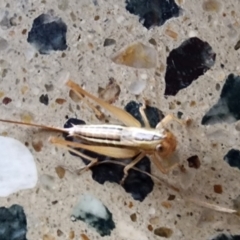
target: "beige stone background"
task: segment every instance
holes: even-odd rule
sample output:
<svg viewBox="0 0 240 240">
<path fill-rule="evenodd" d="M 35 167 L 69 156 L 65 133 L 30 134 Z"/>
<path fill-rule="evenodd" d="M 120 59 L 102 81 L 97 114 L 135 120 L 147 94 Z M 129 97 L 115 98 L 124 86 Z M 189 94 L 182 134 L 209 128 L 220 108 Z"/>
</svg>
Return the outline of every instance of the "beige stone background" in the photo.
<svg viewBox="0 0 240 240">
<path fill-rule="evenodd" d="M 185 180 L 180 173 L 176 171 L 164 177 L 160 172 L 153 171 L 158 177 L 167 179 L 169 183 L 178 186 L 180 182 L 191 182 L 190 187 L 185 195 L 227 207 L 232 207 L 232 201 L 239 195 L 240 170 L 231 168 L 222 158 L 232 147 L 239 148 L 239 133 L 236 129 L 236 124 L 218 124 L 211 126 L 201 126 L 200 122 L 206 111 L 218 100 L 220 92 L 215 89 L 217 83 L 222 87 L 229 73 L 239 74 L 239 51 L 232 50 L 239 37 L 239 17 L 240 1 L 225 1 L 218 11 L 204 11 L 202 1 L 177 1 L 184 10 L 182 16 L 173 18 L 162 26 L 148 30 L 139 24 L 138 17 L 126 12 L 124 1 L 98 0 L 98 7 L 88 0 L 76 1 L 19 1 L 1 0 L 0 8 L 8 11 L 10 16 L 16 14 L 16 24 L 10 28 L 0 30 L 0 35 L 8 41 L 8 49 L 0 51 L 0 90 L 13 101 L 7 105 L 0 103 L 1 117 L 18 120 L 29 116 L 37 123 L 60 126 L 66 121 L 65 115 L 82 118 L 89 123 L 99 123 L 92 112 L 83 104 L 74 102 L 69 96 L 69 90 L 64 84 L 69 76 L 79 84 L 83 84 L 91 93 L 96 94 L 98 87 L 106 87 L 109 77 L 114 77 L 121 88 L 121 93 L 116 105 L 123 106 L 130 100 L 137 100 L 127 89 L 132 82 L 142 78 L 147 78 L 148 83 L 138 100 L 140 101 L 145 97 L 165 113 L 176 113 L 181 110 L 184 115 L 193 119 L 193 126 L 187 131 L 175 126 L 174 131 L 181 143 L 178 149 L 179 158 L 184 162 L 188 156 L 197 154 L 201 161 L 201 167 L 197 170 L 188 170 L 194 178 Z M 100 239 L 140 239 L 163 239 L 149 230 L 149 224 L 154 229 L 158 227 L 166 227 L 174 230 L 170 239 L 208 239 L 221 232 L 228 232 L 232 234 L 239 234 L 239 220 L 237 216 L 213 212 L 192 204 L 188 203 L 177 193 L 165 184 L 155 184 L 154 189 L 143 202 L 136 201 L 118 185 L 109 183 L 101 185 L 93 181 L 89 172 L 77 177 L 68 172 L 63 179 L 59 179 L 54 168 L 59 164 L 78 167 L 84 165 L 63 149 L 56 148 L 48 143 L 49 133 L 37 133 L 36 129 L 0 124 L 0 132 L 29 144 L 29 148 L 34 155 L 38 169 L 39 177 L 45 174 L 52 176 L 51 190 L 44 188 L 40 181 L 34 189 L 21 191 L 8 197 L 0 199 L 1 206 L 23 205 L 28 221 L 28 231 L 27 238 L 31 240 L 45 239 L 44 236 L 53 236 L 49 239 L 70 239 L 69 234 L 74 231 L 76 239 L 81 239 L 80 234 L 85 233 L 91 240 Z M 205 74 L 187 88 L 182 90 L 175 96 L 164 98 L 164 77 L 166 65 L 167 49 L 177 48 L 187 37 L 196 36 L 210 44 L 217 55 L 215 65 Z M 28 32 L 35 18 L 51 9 L 68 25 L 67 40 L 68 48 L 64 53 L 59 51 L 46 55 L 36 54 L 26 40 L 27 35 L 24 29 Z M 83 222 L 70 222 L 71 211 L 80 195 L 88 192 L 97 197 L 112 212 L 116 227 L 111 236 L 101 237 L 95 230 L 90 228 Z M 111 60 L 112 54 L 135 41 L 139 41 L 150 46 L 149 39 L 155 38 L 157 43 L 155 47 L 158 54 L 159 64 L 163 68 L 160 76 L 155 75 L 156 69 L 134 69 L 115 64 Z M 39 95 L 46 93 L 45 84 L 53 84 L 53 90 L 49 92 L 49 106 L 39 103 Z M 36 152 L 32 145 L 32 141 L 43 141 L 43 146 L 41 152 Z M 107 47 L 102 47 L 106 37 L 115 39 L 117 44 Z M 164 207 L 162 203 L 167 200 L 170 194 L 174 194 L 176 199 L 171 201 L 171 208 Z M 212 187 L 216 184 L 221 184 L 223 189 L 222 195 L 215 193 Z M 166 29 L 171 29 L 178 34 L 177 39 L 173 39 L 166 34 Z M 67 101 L 61 105 L 54 102 L 59 97 Z M 175 105 L 175 109 L 169 109 L 174 101 L 180 101 L 181 105 Z M 135 213 L 137 217 L 136 222 L 131 221 L 130 215 Z M 191 101 L 195 101 L 197 105 L 191 106 Z M 225 65 L 224 69 L 220 68 L 221 62 Z M 212 148 L 212 143 L 217 143 L 216 147 Z M 58 229 L 63 233 L 58 236 Z M 93 18 L 99 16 L 98 21 Z"/>
</svg>

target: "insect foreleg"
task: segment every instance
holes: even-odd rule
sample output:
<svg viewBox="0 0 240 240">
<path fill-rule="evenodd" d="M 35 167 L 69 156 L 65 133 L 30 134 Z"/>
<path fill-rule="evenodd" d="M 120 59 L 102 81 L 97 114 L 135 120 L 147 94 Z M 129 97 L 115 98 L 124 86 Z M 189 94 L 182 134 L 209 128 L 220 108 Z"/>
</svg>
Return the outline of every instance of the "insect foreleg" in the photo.
<svg viewBox="0 0 240 240">
<path fill-rule="evenodd" d="M 156 127 L 157 129 L 160 128 L 165 128 L 168 123 L 172 121 L 174 121 L 178 123 L 182 126 L 186 126 L 187 125 L 187 121 L 179 119 L 173 115 L 171 114 L 166 115 L 159 123 L 158 123 Z"/>
<path fill-rule="evenodd" d="M 146 107 L 146 106 L 144 103 L 139 109 L 139 111 L 143 121 L 146 128 L 151 128 L 150 124 L 144 111 L 144 110 Z"/>
<path fill-rule="evenodd" d="M 178 166 L 179 166 L 179 163 L 175 163 L 172 165 L 168 167 L 167 168 L 163 166 L 156 155 L 154 154 L 155 155 L 151 155 L 151 159 L 156 166 L 163 174 L 167 174 L 171 171 Z"/>
<path fill-rule="evenodd" d="M 136 165 L 146 154 L 145 152 L 142 152 L 128 164 L 124 167 L 123 172 L 124 170 L 124 175 L 121 181 L 121 185 L 123 185 L 124 182 L 128 175 L 128 171 Z"/>
</svg>

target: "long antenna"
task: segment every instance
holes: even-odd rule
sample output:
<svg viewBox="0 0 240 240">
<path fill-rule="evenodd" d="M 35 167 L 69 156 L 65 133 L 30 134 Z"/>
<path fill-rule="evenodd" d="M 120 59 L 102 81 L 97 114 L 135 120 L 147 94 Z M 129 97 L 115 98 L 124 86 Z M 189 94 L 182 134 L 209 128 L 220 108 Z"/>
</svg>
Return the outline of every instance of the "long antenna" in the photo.
<svg viewBox="0 0 240 240">
<path fill-rule="evenodd" d="M 68 133 L 68 129 L 67 128 L 53 127 L 45 125 L 30 123 L 23 122 L 19 121 L 15 121 L 6 119 L 0 119 L 0 122 L 2 122 L 14 124 L 29 126 L 35 127 L 48 130 L 53 131 L 59 132 L 63 132 Z"/>
</svg>

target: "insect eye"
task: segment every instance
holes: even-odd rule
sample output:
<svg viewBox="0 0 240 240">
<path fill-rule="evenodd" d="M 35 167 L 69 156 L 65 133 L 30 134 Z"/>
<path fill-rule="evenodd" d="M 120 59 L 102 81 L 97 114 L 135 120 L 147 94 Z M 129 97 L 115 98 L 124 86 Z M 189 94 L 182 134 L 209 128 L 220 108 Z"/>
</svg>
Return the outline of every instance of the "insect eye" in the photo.
<svg viewBox="0 0 240 240">
<path fill-rule="evenodd" d="M 162 152 L 163 150 L 163 146 L 162 145 L 158 145 L 157 147 L 156 145 L 156 149 L 158 152 Z"/>
</svg>

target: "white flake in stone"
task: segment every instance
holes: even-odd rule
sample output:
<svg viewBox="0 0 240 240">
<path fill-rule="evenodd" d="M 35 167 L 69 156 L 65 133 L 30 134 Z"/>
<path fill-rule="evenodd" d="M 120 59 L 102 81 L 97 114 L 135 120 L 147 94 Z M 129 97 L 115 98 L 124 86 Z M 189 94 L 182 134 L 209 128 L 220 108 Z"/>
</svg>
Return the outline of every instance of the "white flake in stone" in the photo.
<svg viewBox="0 0 240 240">
<path fill-rule="evenodd" d="M 0 197 L 4 197 L 8 196 L 13 193 L 17 192 L 24 189 L 29 189 L 35 187 L 38 178 L 37 171 L 33 156 L 29 150 L 25 145 L 18 141 L 12 138 L 0 136 Z"/>
</svg>

